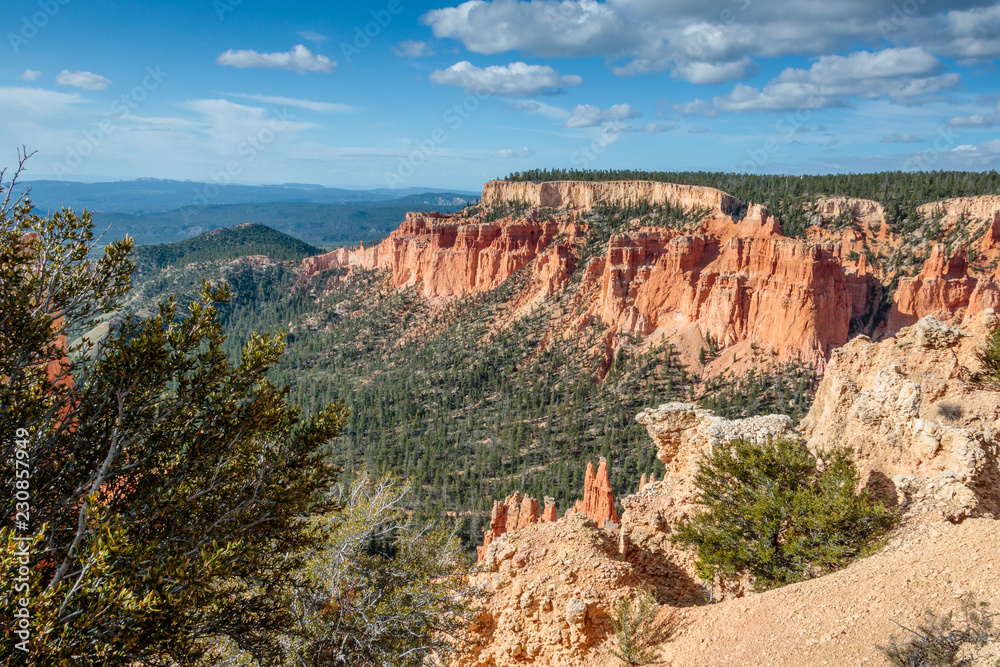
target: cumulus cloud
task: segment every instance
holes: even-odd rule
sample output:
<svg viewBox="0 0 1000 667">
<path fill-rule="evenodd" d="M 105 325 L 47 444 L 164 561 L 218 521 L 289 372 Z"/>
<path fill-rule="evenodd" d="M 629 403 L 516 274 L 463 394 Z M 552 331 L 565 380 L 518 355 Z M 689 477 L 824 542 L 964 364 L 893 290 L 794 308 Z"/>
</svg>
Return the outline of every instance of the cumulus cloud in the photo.
<svg viewBox="0 0 1000 667">
<path fill-rule="evenodd" d="M 983 128 L 989 128 L 1000 124 L 1000 102 L 992 113 L 982 114 L 976 114 L 969 116 L 957 116 L 950 119 L 949 124 L 952 127 Z"/>
<path fill-rule="evenodd" d="M 860 44 L 922 47 L 935 54 L 981 63 L 1000 56 L 1000 5 L 994 0 L 927 0 L 888 7 L 886 3 L 855 0 L 821 3 L 804 0 L 676 0 L 668 3 L 656 0 L 471 0 L 455 6 L 434 10 L 421 17 L 438 38 L 459 40 L 471 52 L 486 54 L 520 51 L 542 57 L 605 57 L 618 75 L 631 76 L 671 69 L 674 76 L 696 83 L 717 83 L 745 78 L 756 70 L 752 59 L 794 55 L 821 56 Z"/>
<path fill-rule="evenodd" d="M 529 158 L 535 155 L 535 151 L 525 147 L 519 150 L 507 149 L 498 150 L 494 155 L 494 158 L 500 159 L 521 158 Z"/>
<path fill-rule="evenodd" d="M 79 71 L 73 72 L 65 69 L 57 75 L 56 82 L 59 85 L 70 86 L 82 89 L 96 91 L 103 91 L 111 85 L 111 81 L 104 77 L 87 71 Z"/>
<path fill-rule="evenodd" d="M 25 69 L 23 73 L 20 75 L 20 79 L 27 82 L 35 81 L 42 75 L 41 71 L 29 69 Z"/>
<path fill-rule="evenodd" d="M 748 57 L 744 56 L 738 60 L 729 62 L 712 63 L 684 60 L 677 61 L 673 70 L 673 76 L 697 84 L 715 84 L 745 78 L 757 72 L 760 68 Z"/>
<path fill-rule="evenodd" d="M 821 57 L 808 69 L 788 68 L 761 89 L 738 83 L 728 95 L 716 97 L 710 101 L 698 100 L 675 107 L 679 112 L 689 115 L 714 115 L 721 111 L 732 112 L 773 112 L 800 109 L 813 109 L 845 106 L 849 97 L 868 99 L 889 98 L 898 103 L 912 103 L 923 97 L 955 88 L 960 82 L 960 75 L 952 73 L 940 73 L 944 67 L 935 56 L 920 48 L 895 49 L 890 48 L 878 52 L 858 51 L 845 56 L 834 55 Z"/>
<path fill-rule="evenodd" d="M 421 41 L 406 40 L 401 42 L 393 48 L 393 53 L 399 57 L 412 58 L 422 58 L 434 55 L 434 51 L 427 42 Z"/>
<path fill-rule="evenodd" d="M 290 106 L 320 113 L 352 113 L 360 111 L 360 108 L 350 105 L 315 101 L 306 99 L 258 94 L 234 93 L 225 93 L 229 96 L 261 102 L 277 106 Z"/>
<path fill-rule="evenodd" d="M 564 123 L 567 128 L 583 128 L 592 127 L 611 122 L 619 122 L 639 118 L 642 114 L 628 104 L 618 104 L 604 110 L 592 105 L 579 105 L 575 107 L 570 118 Z"/>
<path fill-rule="evenodd" d="M 433 82 L 443 85 L 459 86 L 465 88 L 467 94 L 486 94 L 513 97 L 527 97 L 539 94 L 551 94 L 559 92 L 565 87 L 582 85 L 583 81 L 581 77 L 574 75 L 561 75 L 551 67 L 539 65 L 529 65 L 523 62 L 517 62 L 504 66 L 491 66 L 484 68 L 479 68 L 466 61 L 462 61 L 444 70 L 438 70 L 431 73 L 430 78 Z"/>
<path fill-rule="evenodd" d="M 257 68 L 291 70 L 301 73 L 312 72 L 331 73 L 336 69 L 337 63 L 322 55 L 315 54 L 307 48 L 301 44 L 295 46 L 288 52 L 263 53 L 252 50 L 229 50 L 218 56 L 216 63 L 220 65 L 242 68 Z"/>
<path fill-rule="evenodd" d="M 881 143 L 921 143 L 924 141 L 921 137 L 908 133 L 887 133 L 881 138 Z"/>
</svg>

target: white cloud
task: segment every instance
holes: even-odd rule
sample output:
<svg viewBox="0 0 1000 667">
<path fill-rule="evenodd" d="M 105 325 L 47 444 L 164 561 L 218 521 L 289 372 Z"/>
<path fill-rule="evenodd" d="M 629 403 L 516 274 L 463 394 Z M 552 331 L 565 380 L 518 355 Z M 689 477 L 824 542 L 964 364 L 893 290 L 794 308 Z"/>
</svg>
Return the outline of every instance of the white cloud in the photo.
<svg viewBox="0 0 1000 667">
<path fill-rule="evenodd" d="M 713 98 L 710 102 L 699 99 L 676 107 L 679 112 L 689 115 L 714 115 L 720 112 L 772 112 L 799 109 L 812 109 L 845 106 L 849 97 L 872 99 L 887 97 L 897 103 L 914 103 L 926 96 L 955 88 L 960 82 L 960 75 L 952 73 L 938 73 L 944 68 L 935 56 L 920 48 L 895 49 L 891 48 L 876 52 L 860 51 L 844 56 L 834 55 L 820 57 L 808 70 L 788 68 L 761 89 L 738 83 L 728 95 Z"/>
<path fill-rule="evenodd" d="M 29 82 L 37 80 L 42 75 L 41 71 L 29 69 L 25 69 L 23 73 L 20 75 L 20 79 L 24 81 Z"/>
<path fill-rule="evenodd" d="M 749 58 L 745 56 L 738 60 L 729 62 L 712 63 L 684 60 L 677 60 L 673 70 L 673 76 L 697 84 L 715 84 L 745 78 L 757 72 L 760 68 Z"/>
<path fill-rule="evenodd" d="M 950 119 L 949 124 L 952 127 L 987 128 L 1000 124 L 1000 105 L 999 103 L 993 112 L 985 114 L 976 114 L 969 116 L 957 116 Z"/>
<path fill-rule="evenodd" d="M 300 43 L 287 52 L 263 53 L 252 50 L 228 50 L 217 57 L 216 64 L 241 68 L 258 68 L 292 70 L 300 73 L 309 72 L 331 73 L 336 69 L 337 63 L 322 55 L 315 54 Z"/>
<path fill-rule="evenodd" d="M 494 54 L 516 50 L 523 50 L 543 57 L 562 56 L 585 56 L 617 54 L 628 39 L 633 25 L 609 5 L 591 0 L 568 1 L 548 0 L 531 0 L 527 2 L 504 0 L 493 2 L 471 0 L 456 7 L 434 10 L 423 16 L 422 21 L 431 27 L 436 37 L 458 39 L 472 52 L 483 54 Z"/>
<path fill-rule="evenodd" d="M 908 133 L 886 133 L 879 142 L 884 143 L 921 143 L 924 141 L 921 137 Z"/>
<path fill-rule="evenodd" d="M 289 106 L 308 110 L 320 113 L 354 113 L 362 110 L 358 107 L 344 104 L 321 102 L 306 99 L 258 94 L 232 93 L 224 93 L 230 96 L 280 106 Z"/>
<path fill-rule="evenodd" d="M 671 0 L 469 0 L 456 6 L 434 10 L 421 17 L 438 38 L 458 40 L 473 53 L 491 54 L 518 51 L 541 57 L 605 57 L 618 75 L 629 76 L 672 69 L 673 76 L 697 83 L 716 83 L 740 79 L 754 72 L 752 59 L 792 55 L 821 56 L 859 45 L 869 46 L 920 47 L 939 55 L 981 62 L 1000 57 L 1000 5 L 994 0 L 928 0 L 894 4 L 864 0 L 841 0 L 821 3 L 810 0 Z"/>
<path fill-rule="evenodd" d="M 558 92 L 565 87 L 582 85 L 583 81 L 581 77 L 574 75 L 561 75 L 551 67 L 517 62 L 504 66 L 476 67 L 467 61 L 462 61 L 444 70 L 435 71 L 430 74 L 430 79 L 437 84 L 459 86 L 465 88 L 467 94 L 486 94 L 513 97 L 526 97 L 539 94 L 549 94 Z"/>
<path fill-rule="evenodd" d="M 643 131 L 649 134 L 653 135 L 662 133 L 667 132 L 673 129 L 673 126 L 659 123 L 649 123 L 643 127 Z"/>
<path fill-rule="evenodd" d="M 572 115 L 564 124 L 569 128 L 581 128 L 594 127 L 603 123 L 616 122 L 638 118 L 643 114 L 628 104 L 618 104 L 604 110 L 592 105 L 579 105 L 574 108 Z"/>
<path fill-rule="evenodd" d="M 535 151 L 525 147 L 519 150 L 507 149 L 503 149 L 498 151 L 494 154 L 494 158 L 500 159 L 521 158 L 529 158 L 535 155 Z"/>
<path fill-rule="evenodd" d="M 70 86 L 93 91 L 102 91 L 111 85 L 111 81 L 104 77 L 90 72 L 82 71 L 71 72 L 65 69 L 57 75 L 56 82 L 59 85 Z"/>
<path fill-rule="evenodd" d="M 419 41 L 407 40 L 401 42 L 393 48 L 393 53 L 399 57 L 412 58 L 422 58 L 434 55 L 434 51 L 427 42 Z"/>
<path fill-rule="evenodd" d="M 67 111 L 73 106 L 83 101 L 78 93 L 64 93 L 36 88 L 18 87 L 0 87 L 0 109 L 4 109 L 6 113 L 13 115 L 29 114 L 33 117 L 53 115 Z"/>
<path fill-rule="evenodd" d="M 327 41 L 328 37 L 318 32 L 309 30 L 305 30 L 303 31 L 299 31 L 298 34 L 302 39 L 316 43 L 322 43 Z"/>
</svg>

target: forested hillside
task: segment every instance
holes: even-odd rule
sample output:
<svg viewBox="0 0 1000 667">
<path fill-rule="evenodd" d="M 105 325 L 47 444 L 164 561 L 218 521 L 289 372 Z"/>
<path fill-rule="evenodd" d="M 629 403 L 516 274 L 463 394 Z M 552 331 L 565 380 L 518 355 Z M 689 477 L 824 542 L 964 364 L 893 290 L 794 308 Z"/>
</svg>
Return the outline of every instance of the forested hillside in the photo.
<svg viewBox="0 0 1000 667">
<path fill-rule="evenodd" d="M 916 209 L 922 204 L 953 197 L 985 195 L 1000 193 L 1000 172 L 888 172 L 864 174 L 837 174 L 800 176 L 718 172 L 671 172 L 620 170 L 537 169 L 509 174 L 504 180 L 512 182 L 541 182 L 561 180 L 586 181 L 644 180 L 713 187 L 728 193 L 743 201 L 763 204 L 782 221 L 782 231 L 791 236 L 802 236 L 814 213 L 811 205 L 817 197 L 849 197 L 875 200 L 886 207 L 887 221 L 894 231 L 907 232 L 920 222 Z"/>
<path fill-rule="evenodd" d="M 425 516 L 460 515 L 464 521 L 462 536 L 468 546 L 478 543 L 493 500 L 515 491 L 555 497 L 561 513 L 580 497 L 586 463 L 603 454 L 611 463 L 612 483 L 620 496 L 634 491 L 642 473 L 663 473 L 645 429 L 633 420 L 638 411 L 670 400 L 700 400 L 733 416 L 776 411 L 801 416 L 808 408 L 816 376 L 810 366 L 787 366 L 706 386 L 682 366 L 670 344 L 622 349 L 602 377 L 605 349 L 600 322 L 592 322 L 555 344 L 547 336 L 554 315 L 570 321 L 580 308 L 582 268 L 572 276 L 568 288 L 511 319 L 510 312 L 528 277 L 530 266 L 516 273 L 497 289 L 457 299 L 441 309 L 424 300 L 416 289 L 388 290 L 381 273 L 330 269 L 301 284 L 298 263 L 278 261 L 293 249 L 281 246 L 277 252 L 258 247 L 245 253 L 271 256 L 263 262 L 235 259 L 242 247 L 216 231 L 189 242 L 159 247 L 154 256 L 171 265 L 140 280 L 131 309 L 143 308 L 168 295 L 177 293 L 182 303 L 194 299 L 202 280 L 225 281 L 234 288 L 234 300 L 219 309 L 230 336 L 227 349 L 233 355 L 253 331 L 288 331 L 286 352 L 271 377 L 292 387 L 292 398 L 308 411 L 340 397 L 351 411 L 342 436 L 330 446 L 333 459 L 350 470 L 365 468 L 404 476 L 417 482 L 412 506 Z M 596 213 L 588 252 L 599 253 L 613 231 L 628 223 L 620 211 L 604 210 Z M 250 237 L 270 238 L 277 233 L 258 226 L 244 228 Z"/>
<path fill-rule="evenodd" d="M 244 223 L 231 228 L 221 228 L 210 231 L 191 239 L 171 244 L 138 246 L 134 251 L 134 257 L 140 270 L 147 271 L 168 266 L 180 267 L 197 261 L 233 259 L 254 255 L 264 255 L 276 260 L 295 260 L 320 253 L 321 249 L 263 225 L 254 223 Z"/>
</svg>

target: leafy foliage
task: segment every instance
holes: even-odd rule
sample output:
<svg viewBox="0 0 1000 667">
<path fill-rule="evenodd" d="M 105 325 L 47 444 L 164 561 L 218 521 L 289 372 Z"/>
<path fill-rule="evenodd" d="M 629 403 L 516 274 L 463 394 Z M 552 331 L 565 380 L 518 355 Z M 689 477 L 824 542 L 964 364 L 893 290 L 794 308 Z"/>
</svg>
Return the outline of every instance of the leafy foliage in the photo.
<svg viewBox="0 0 1000 667">
<path fill-rule="evenodd" d="M 896 517 L 864 492 L 857 493 L 858 477 L 848 451 L 829 451 L 821 467 L 803 443 L 790 439 L 777 439 L 760 444 L 742 440 L 716 447 L 700 464 L 695 480 L 699 491 L 698 500 L 706 509 L 680 525 L 674 540 L 697 549 L 697 571 L 704 580 L 713 582 L 716 575 L 731 579 L 748 574 L 759 591 L 810 577 L 840 567 L 863 552 L 866 546 L 893 525 Z"/>
<path fill-rule="evenodd" d="M 878 647 L 892 665 L 902 667 L 961 667 L 974 664 L 972 656 L 959 657 L 962 646 L 978 648 L 992 642 L 1000 641 L 1000 632 L 994 626 L 993 615 L 986 611 L 986 603 L 977 603 L 973 596 L 967 595 L 962 598 L 961 609 L 964 622 L 961 626 L 956 626 L 954 614 L 940 615 L 928 610 L 922 623 L 914 630 L 903 627 L 909 634 L 909 639 L 902 641 L 892 637 L 891 645 Z"/>
<path fill-rule="evenodd" d="M 0 209 L 0 325 L 0 424 L 29 432 L 30 518 L 29 590 L 15 590 L 14 577 L 21 563 L 9 527 L 0 530 L 0 596 L 6 609 L 24 597 L 32 611 L 32 633 L 27 652 L 15 651 L 10 626 L 3 631 L 3 656 L 7 664 L 94 665 L 149 663 L 193 664 L 212 655 L 211 640 L 225 636 L 261 661 L 281 654 L 273 633 L 293 620 L 278 601 L 306 549 L 317 538 L 305 530 L 299 518 L 335 508 L 321 493 L 334 481 L 336 469 L 322 457 L 322 446 L 337 434 L 346 417 L 341 403 L 318 407 L 306 421 L 287 403 L 288 391 L 265 377 L 284 349 L 280 336 L 248 335 L 235 365 L 230 364 L 216 302 L 229 298 L 228 290 L 205 288 L 183 318 L 172 300 L 158 305 L 151 317 L 127 317 L 99 342 L 85 336 L 69 351 L 61 341 L 88 330 L 97 319 L 119 308 L 129 285 L 131 241 L 113 242 L 96 262 L 89 260 L 92 238 L 90 218 L 63 211 L 45 219 L 33 215 L 30 201 L 6 199 Z M 14 478 L 14 437 L 4 437 L 0 457 L 0 477 Z M 4 500 L 4 515 L 14 515 L 14 496 Z"/>
<path fill-rule="evenodd" d="M 620 600 L 613 609 L 611 616 L 612 625 L 617 643 L 617 648 L 609 648 L 610 652 L 621 661 L 622 666 L 634 667 L 651 663 L 655 660 L 658 646 L 668 640 L 676 629 L 676 620 L 674 616 L 657 621 L 659 607 L 648 587 L 643 586 L 638 589 L 634 596 Z"/>
</svg>

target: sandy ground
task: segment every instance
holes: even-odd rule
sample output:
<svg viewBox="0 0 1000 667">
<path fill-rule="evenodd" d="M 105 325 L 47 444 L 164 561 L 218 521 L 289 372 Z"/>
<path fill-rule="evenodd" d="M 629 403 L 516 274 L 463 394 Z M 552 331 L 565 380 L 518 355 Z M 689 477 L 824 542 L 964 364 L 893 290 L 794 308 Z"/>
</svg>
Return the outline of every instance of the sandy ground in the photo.
<svg viewBox="0 0 1000 667">
<path fill-rule="evenodd" d="M 661 648 L 662 663 L 674 666 L 776 665 L 799 666 L 824 665 L 887 665 L 876 645 L 889 643 L 891 634 L 900 637 L 905 633 L 896 623 L 915 628 L 927 608 L 945 612 L 956 609 L 963 593 L 974 593 L 979 600 L 991 603 L 991 611 L 1000 611 L 1000 521 L 977 519 L 957 525 L 942 523 L 907 528 L 889 542 L 881 551 L 838 572 L 817 579 L 740 599 L 680 611 L 680 628 L 674 639 Z"/>
</svg>

